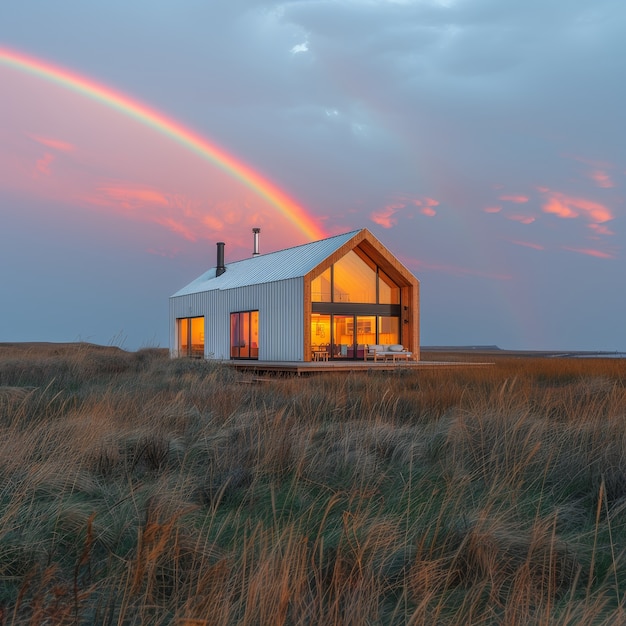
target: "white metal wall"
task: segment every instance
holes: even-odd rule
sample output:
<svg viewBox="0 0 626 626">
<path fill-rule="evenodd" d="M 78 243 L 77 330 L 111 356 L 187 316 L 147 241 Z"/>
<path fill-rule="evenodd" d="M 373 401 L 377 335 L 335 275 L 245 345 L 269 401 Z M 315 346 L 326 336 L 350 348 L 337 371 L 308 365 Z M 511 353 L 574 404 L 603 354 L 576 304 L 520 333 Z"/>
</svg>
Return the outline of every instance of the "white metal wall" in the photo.
<svg viewBox="0 0 626 626">
<path fill-rule="evenodd" d="M 205 316 L 205 358 L 230 359 L 230 312 L 259 310 L 259 360 L 276 361 L 303 361 L 304 290 L 302 276 L 297 278 L 221 291 L 215 290 L 170 298 L 170 353 L 175 357 L 178 343 L 176 323 L 176 319 L 186 317 Z"/>
</svg>

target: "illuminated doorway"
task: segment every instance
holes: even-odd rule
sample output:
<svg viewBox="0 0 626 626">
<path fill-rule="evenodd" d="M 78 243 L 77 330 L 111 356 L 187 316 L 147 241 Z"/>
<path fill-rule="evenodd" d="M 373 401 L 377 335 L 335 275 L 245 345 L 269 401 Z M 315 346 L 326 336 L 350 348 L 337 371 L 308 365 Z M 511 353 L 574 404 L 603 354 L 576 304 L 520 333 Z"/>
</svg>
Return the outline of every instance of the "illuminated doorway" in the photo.
<svg viewBox="0 0 626 626">
<path fill-rule="evenodd" d="M 178 355 L 181 357 L 187 357 L 200 358 L 204 357 L 204 316 L 198 317 L 181 318 L 177 319 L 178 335 Z"/>
<path fill-rule="evenodd" d="M 259 325 L 258 311 L 247 311 L 243 312 L 230 313 L 230 353 L 232 359 L 258 359 Z"/>
</svg>

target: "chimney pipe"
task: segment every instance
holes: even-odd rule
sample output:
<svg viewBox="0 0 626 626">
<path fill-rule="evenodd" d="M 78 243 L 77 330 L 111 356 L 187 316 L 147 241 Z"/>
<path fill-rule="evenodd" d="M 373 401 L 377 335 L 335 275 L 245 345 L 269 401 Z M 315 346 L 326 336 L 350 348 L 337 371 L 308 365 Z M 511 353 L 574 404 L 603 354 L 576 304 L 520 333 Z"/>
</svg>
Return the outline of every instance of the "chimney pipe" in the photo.
<svg viewBox="0 0 626 626">
<path fill-rule="evenodd" d="M 216 277 L 221 276 L 226 270 L 224 263 L 224 252 L 225 242 L 217 242 L 217 260 L 216 273 Z"/>
<path fill-rule="evenodd" d="M 261 230 L 261 229 L 257 227 L 252 229 L 252 231 L 254 235 L 254 239 L 253 256 L 258 256 L 259 254 L 259 234 Z"/>
</svg>

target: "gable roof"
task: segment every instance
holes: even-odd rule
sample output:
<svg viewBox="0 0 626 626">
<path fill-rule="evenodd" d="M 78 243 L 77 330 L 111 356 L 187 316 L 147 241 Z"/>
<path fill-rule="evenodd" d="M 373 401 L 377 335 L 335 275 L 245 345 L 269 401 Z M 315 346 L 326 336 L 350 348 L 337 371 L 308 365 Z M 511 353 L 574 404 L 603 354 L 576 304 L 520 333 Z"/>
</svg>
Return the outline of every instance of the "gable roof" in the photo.
<svg viewBox="0 0 626 626">
<path fill-rule="evenodd" d="M 226 270 L 221 276 L 216 276 L 216 267 L 212 268 L 171 296 L 176 297 L 196 293 L 215 290 L 223 290 L 272 282 L 299 277 L 303 277 L 358 234 L 361 230 L 357 230 L 317 241 L 286 249 L 256 256 L 235 262 L 226 264 Z"/>
</svg>

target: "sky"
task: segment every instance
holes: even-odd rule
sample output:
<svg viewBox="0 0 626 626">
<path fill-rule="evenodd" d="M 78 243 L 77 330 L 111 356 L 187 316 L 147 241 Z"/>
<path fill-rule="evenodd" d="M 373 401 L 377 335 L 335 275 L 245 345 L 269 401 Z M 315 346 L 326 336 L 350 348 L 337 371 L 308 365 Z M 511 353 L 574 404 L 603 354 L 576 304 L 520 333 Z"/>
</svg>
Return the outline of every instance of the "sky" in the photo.
<svg viewBox="0 0 626 626">
<path fill-rule="evenodd" d="M 240 0 L 219 2 L 145 0 L 100 2 L 23 0 L 2 5 L 0 17 L 0 341 L 84 341 L 133 349 L 168 345 L 168 297 L 215 265 L 216 241 L 226 242 L 226 263 L 252 254 L 252 227 L 259 227 L 262 253 L 366 227 L 421 280 L 421 345 L 497 345 L 504 349 L 626 351 L 626 228 L 624 194 L 626 179 L 626 3 L 618 0 L 302 0 L 287 2 Z"/>
</svg>

